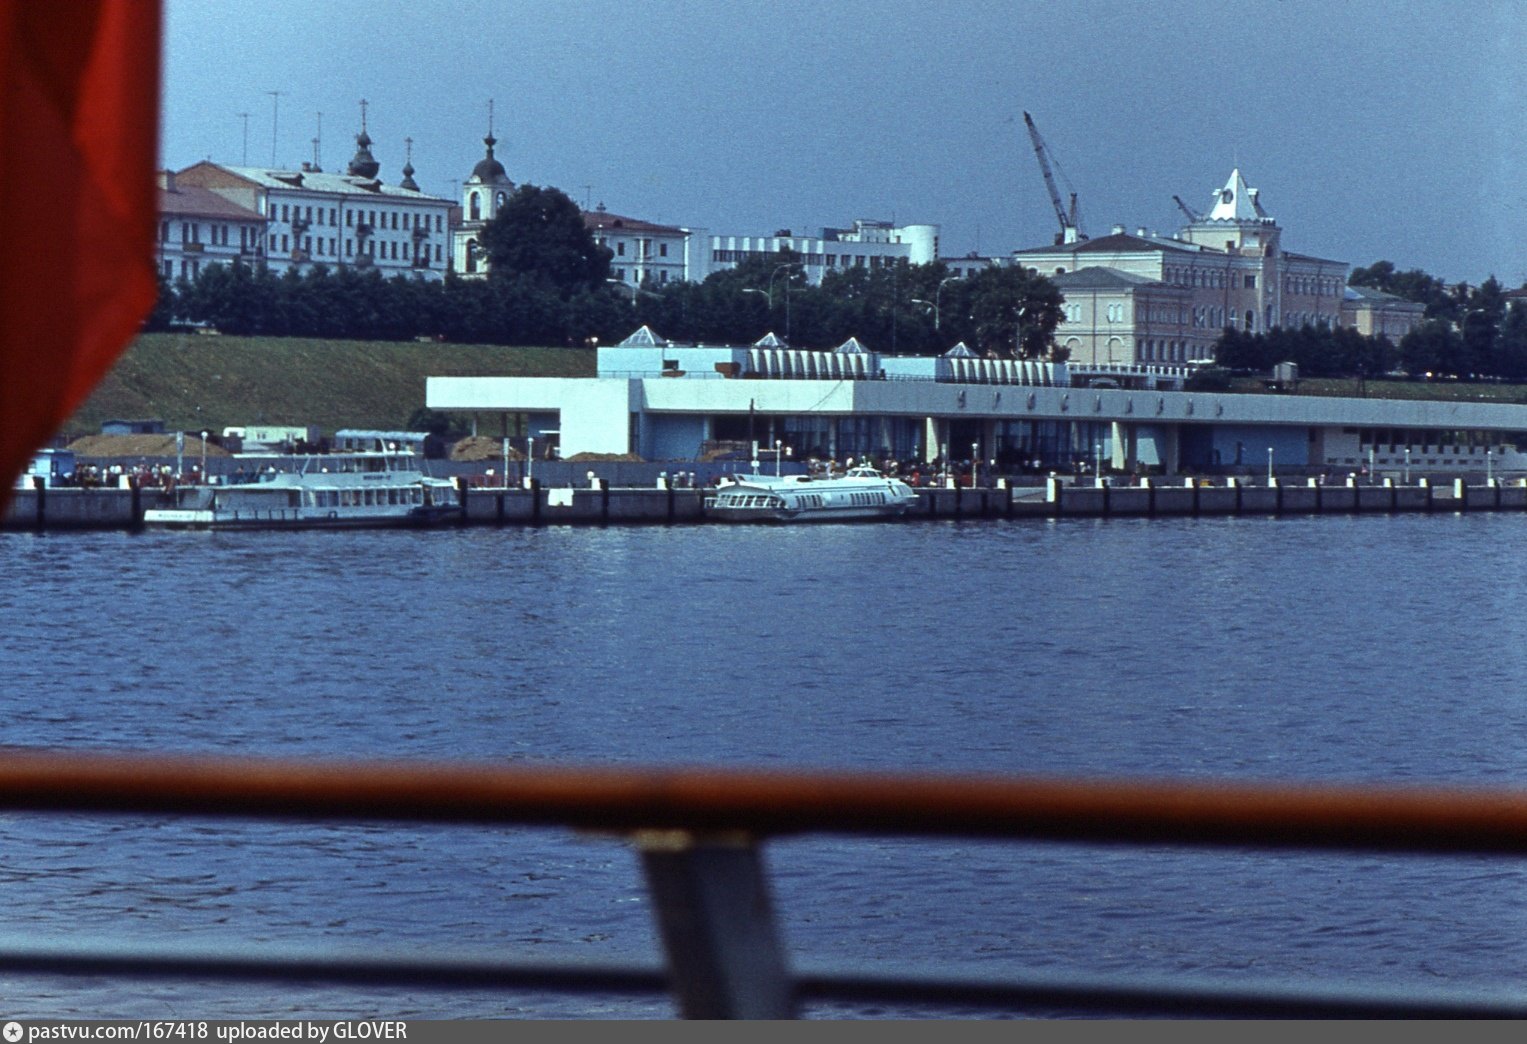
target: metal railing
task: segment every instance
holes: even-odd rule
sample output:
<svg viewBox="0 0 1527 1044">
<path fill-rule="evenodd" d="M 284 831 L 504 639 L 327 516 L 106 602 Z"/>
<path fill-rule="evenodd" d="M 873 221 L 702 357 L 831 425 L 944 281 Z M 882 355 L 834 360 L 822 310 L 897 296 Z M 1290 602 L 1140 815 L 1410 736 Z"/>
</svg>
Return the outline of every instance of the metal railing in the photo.
<svg viewBox="0 0 1527 1044">
<path fill-rule="evenodd" d="M 803 1001 L 817 999 L 998 1006 L 1112 1013 L 1281 1017 L 1527 1017 L 1527 993 L 1378 986 L 1351 994 L 1312 984 L 1252 984 L 1028 975 L 1001 979 L 921 970 L 874 974 L 790 969 L 775 927 L 758 845 L 766 839 L 799 834 L 877 835 L 1401 853 L 1527 855 L 1527 793 L 1503 790 L 1270 786 L 1242 784 L 908 776 L 814 772 L 772 773 L 677 769 L 600 769 L 30 753 L 8 753 L 0 762 L 0 808 L 21 812 L 196 815 L 275 819 L 558 826 L 626 835 L 640 854 L 667 959 L 665 966 L 263 954 L 137 948 L 101 950 L 0 943 L 0 969 L 7 972 L 441 987 L 518 987 L 617 995 L 671 992 L 684 1017 L 792 1018 Z"/>
</svg>

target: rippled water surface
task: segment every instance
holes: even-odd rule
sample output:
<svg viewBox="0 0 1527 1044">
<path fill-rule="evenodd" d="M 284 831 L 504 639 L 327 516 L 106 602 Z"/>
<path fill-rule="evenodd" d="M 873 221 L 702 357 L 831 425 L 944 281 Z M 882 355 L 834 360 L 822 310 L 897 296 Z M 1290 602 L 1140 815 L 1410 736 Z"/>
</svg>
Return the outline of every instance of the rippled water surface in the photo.
<svg viewBox="0 0 1527 1044">
<path fill-rule="evenodd" d="M 926 523 L 779 528 L 481 529 L 412 533 L 0 535 L 5 585 L 0 715 L 7 747 L 323 756 L 1299 780 L 1527 784 L 1527 614 L 1519 515 Z M 1527 970 L 1525 867 L 1514 861 L 808 838 L 774 843 L 766 853 L 785 937 L 798 963 L 870 969 L 921 962 L 983 974 L 1046 972 L 1459 986 L 1518 984 Z M 497 956 L 656 961 L 659 953 L 635 857 L 619 841 L 558 831 L 0 814 L 0 934 L 10 941 L 467 952 Z M 668 1000 L 0 977 L 7 1016 L 668 1017 Z M 896 1014 L 885 1009 L 822 1008 L 816 1014 Z"/>
</svg>

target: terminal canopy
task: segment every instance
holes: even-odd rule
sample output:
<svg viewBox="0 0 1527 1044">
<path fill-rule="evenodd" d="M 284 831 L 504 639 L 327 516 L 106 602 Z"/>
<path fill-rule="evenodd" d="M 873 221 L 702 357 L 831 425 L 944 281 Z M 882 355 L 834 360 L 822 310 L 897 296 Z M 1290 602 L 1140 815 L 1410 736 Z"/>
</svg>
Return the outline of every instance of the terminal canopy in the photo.
<svg viewBox="0 0 1527 1044">
<path fill-rule="evenodd" d="M 855 337 L 851 337 L 833 351 L 837 353 L 850 354 L 869 354 L 869 349 Z"/>
<path fill-rule="evenodd" d="M 944 358 L 974 358 L 979 357 L 977 353 L 968 347 L 966 343 L 962 341 L 959 342 L 944 354 Z"/>
<path fill-rule="evenodd" d="M 788 344 L 771 331 L 754 343 L 751 347 L 758 348 L 787 348 Z"/>
</svg>

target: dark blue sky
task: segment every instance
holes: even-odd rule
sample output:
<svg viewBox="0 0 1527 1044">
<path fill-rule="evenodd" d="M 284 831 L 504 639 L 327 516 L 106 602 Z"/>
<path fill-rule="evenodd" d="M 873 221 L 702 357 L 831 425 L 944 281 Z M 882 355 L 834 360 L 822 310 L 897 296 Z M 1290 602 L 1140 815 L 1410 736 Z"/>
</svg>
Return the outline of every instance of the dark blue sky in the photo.
<svg viewBox="0 0 1527 1044">
<path fill-rule="evenodd" d="M 701 0 L 168 0 L 163 161 L 177 168 L 204 158 L 257 165 L 309 161 L 322 112 L 322 166 L 341 169 L 353 152 L 362 97 L 384 180 L 400 180 L 407 137 L 425 191 L 452 197 L 480 154 L 492 97 L 500 155 L 514 181 L 557 186 L 579 201 L 653 220 L 735 234 L 802 232 L 864 218 L 941 224 L 945 254 L 996 253 L 1047 243 L 1058 227 L 1021 116 L 1030 111 L 1080 206 L 1084 231 L 1104 234 L 1115 224 L 1173 232 L 1183 221 L 1172 195 L 1201 210 L 1237 165 L 1283 228 L 1285 248 L 1364 265 L 1382 257 L 1453 280 L 1527 282 L 1527 2 L 1259 1 L 1024 3 L 1017 0 L 786 0 L 749 4 Z"/>
</svg>

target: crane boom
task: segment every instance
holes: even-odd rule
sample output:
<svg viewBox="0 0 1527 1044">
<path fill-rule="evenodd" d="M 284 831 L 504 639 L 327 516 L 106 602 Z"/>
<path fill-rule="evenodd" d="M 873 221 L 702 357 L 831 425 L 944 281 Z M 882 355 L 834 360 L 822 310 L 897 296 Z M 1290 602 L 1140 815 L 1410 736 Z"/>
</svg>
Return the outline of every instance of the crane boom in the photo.
<svg viewBox="0 0 1527 1044">
<path fill-rule="evenodd" d="M 1061 231 L 1056 240 L 1057 243 L 1074 241 L 1087 238 L 1080 231 L 1076 221 L 1076 197 L 1072 195 L 1071 212 L 1068 214 L 1056 185 L 1047 154 L 1047 149 L 1030 114 L 1026 110 L 1023 114 L 1027 128 Z"/>
<path fill-rule="evenodd" d="M 1192 222 L 1196 222 L 1200 219 L 1200 215 L 1183 202 L 1179 196 L 1173 195 L 1173 200 L 1188 218 Z"/>
</svg>

